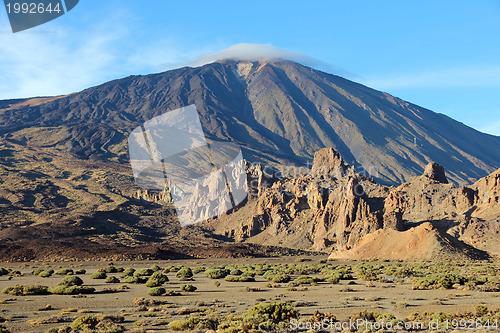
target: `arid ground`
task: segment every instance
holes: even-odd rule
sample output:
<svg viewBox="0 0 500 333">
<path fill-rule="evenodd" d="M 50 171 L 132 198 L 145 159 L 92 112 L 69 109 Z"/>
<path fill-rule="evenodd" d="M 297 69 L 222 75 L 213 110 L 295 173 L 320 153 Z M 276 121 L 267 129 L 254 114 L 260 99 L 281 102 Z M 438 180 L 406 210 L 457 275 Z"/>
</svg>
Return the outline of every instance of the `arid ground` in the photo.
<svg viewBox="0 0 500 333">
<path fill-rule="evenodd" d="M 106 262 L 51 262 L 1 263 L 3 273 L 0 277 L 0 326 L 10 332 L 71 332 L 70 327 L 81 332 L 114 332 L 130 331 L 134 332 L 207 331 L 231 332 L 280 331 L 301 327 L 307 332 L 307 323 L 321 322 L 325 319 L 340 323 L 359 318 L 374 322 L 422 322 L 437 321 L 441 325 L 470 321 L 477 325 L 491 324 L 500 321 L 499 263 L 457 263 L 385 261 L 348 261 L 326 260 L 326 256 L 302 257 L 218 259 Z M 66 276 L 82 278 L 83 285 L 95 289 L 94 293 L 79 295 L 76 289 L 54 289 Z M 191 291 L 181 290 L 182 285 L 193 285 L 197 290 Z M 46 294 L 33 295 L 37 293 L 65 292 L 69 295 Z M 35 285 L 46 286 L 50 289 L 29 287 Z M 152 296 L 147 293 L 159 293 L 164 295 Z M 160 281 L 166 274 L 168 281 Z M 67 277 L 66 281 L 78 281 Z M 490 332 L 499 329 L 492 326 Z"/>
</svg>

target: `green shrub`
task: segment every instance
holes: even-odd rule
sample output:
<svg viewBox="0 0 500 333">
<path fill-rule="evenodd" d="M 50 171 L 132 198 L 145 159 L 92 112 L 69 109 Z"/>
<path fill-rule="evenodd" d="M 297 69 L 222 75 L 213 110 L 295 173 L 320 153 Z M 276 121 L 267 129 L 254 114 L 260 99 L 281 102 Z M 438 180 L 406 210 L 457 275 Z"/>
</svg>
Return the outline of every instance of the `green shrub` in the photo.
<svg viewBox="0 0 500 333">
<path fill-rule="evenodd" d="M 263 277 L 267 279 L 268 280 L 272 281 L 275 283 L 286 283 L 290 281 L 291 279 L 289 275 L 282 272 L 278 272 L 273 270 L 269 270 L 263 274 Z"/>
<path fill-rule="evenodd" d="M 133 275 L 136 277 L 149 276 L 151 276 L 154 272 L 153 270 L 148 268 L 143 268 L 145 269 L 142 269 L 135 271 Z"/>
<path fill-rule="evenodd" d="M 378 270 L 371 265 L 362 263 L 354 266 L 354 272 L 356 273 L 356 277 L 359 279 L 367 281 L 375 281 L 379 279 L 378 274 Z"/>
<path fill-rule="evenodd" d="M 245 273 L 239 276 L 229 275 L 224 278 L 225 281 L 232 282 L 255 282 L 255 278 L 251 275 Z"/>
<path fill-rule="evenodd" d="M 84 269 L 79 269 L 75 271 L 75 274 L 79 275 L 83 275 L 86 274 L 86 270 Z"/>
<path fill-rule="evenodd" d="M 148 281 L 148 277 L 140 277 L 130 276 L 125 278 L 125 282 L 128 283 L 140 284 L 144 284 Z"/>
<path fill-rule="evenodd" d="M 153 265 L 148 268 L 155 272 L 158 271 L 162 270 L 161 269 L 161 267 L 157 265 Z"/>
<path fill-rule="evenodd" d="M 230 274 L 229 270 L 225 269 L 214 268 L 210 268 L 205 271 L 205 275 L 209 278 L 214 279 L 220 279 L 225 277 Z"/>
<path fill-rule="evenodd" d="M 311 261 L 311 259 L 309 258 L 299 257 L 301 258 L 296 258 L 295 261 L 298 262 L 302 262 Z"/>
<path fill-rule="evenodd" d="M 87 294 L 91 294 L 95 292 L 95 288 L 86 286 L 57 286 L 59 287 L 51 288 L 50 287 L 49 292 L 53 294 L 64 295 L 70 295 Z"/>
<path fill-rule="evenodd" d="M 67 276 L 57 285 L 66 286 L 79 286 L 83 284 L 84 283 L 82 279 L 76 276 Z"/>
<path fill-rule="evenodd" d="M 10 270 L 8 274 L 10 276 L 20 276 L 23 274 L 20 271 L 16 270 Z"/>
<path fill-rule="evenodd" d="M 133 276 L 135 272 L 135 269 L 133 268 L 128 268 L 124 270 L 122 275 L 120 276 L 123 278 L 125 278 L 129 276 Z"/>
<path fill-rule="evenodd" d="M 84 315 L 74 320 L 70 326 L 73 330 L 78 331 L 90 330 L 94 330 L 99 322 L 97 318 L 95 316 L 91 315 Z"/>
<path fill-rule="evenodd" d="M 106 278 L 104 282 L 107 283 L 120 283 L 120 281 L 117 277 L 113 276 L 110 276 Z"/>
<path fill-rule="evenodd" d="M 157 279 L 149 278 L 145 285 L 147 286 L 145 287 L 159 287 L 163 284 Z"/>
<path fill-rule="evenodd" d="M 216 330 L 218 326 L 218 320 L 215 318 L 211 318 L 203 317 L 205 318 L 194 317 L 190 317 L 185 319 L 174 320 L 168 324 L 169 329 L 176 331 L 191 331 L 196 329 L 203 331 L 212 330 Z M 223 331 L 226 332 L 244 332 L 240 330 L 234 330 L 232 331 Z"/>
<path fill-rule="evenodd" d="M 37 269 L 36 269 L 31 272 L 33 276 L 34 275 L 38 275 L 45 270 L 42 270 L 44 269 L 39 268 Z M 0 275 L 2 275 L 1 273 Z"/>
<path fill-rule="evenodd" d="M 38 276 L 45 278 L 47 278 L 51 276 L 52 276 L 53 273 L 50 271 L 43 271 L 39 273 Z"/>
<path fill-rule="evenodd" d="M 272 282 L 277 283 L 286 283 L 290 281 L 291 279 L 289 275 L 282 273 L 278 273 L 272 277 Z"/>
<path fill-rule="evenodd" d="M 72 269 L 66 268 L 62 268 L 64 269 L 60 269 L 53 274 L 60 275 L 72 275 L 74 273 Z"/>
<path fill-rule="evenodd" d="M 187 292 L 193 292 L 197 290 L 197 287 L 194 286 L 190 284 L 185 284 L 181 286 L 180 289 Z"/>
<path fill-rule="evenodd" d="M 257 325 L 263 322 L 270 321 L 275 324 L 279 324 L 281 322 L 289 322 L 289 320 L 293 318 L 297 318 L 298 314 L 296 310 L 289 303 L 275 302 L 273 303 L 260 303 L 256 305 L 251 308 L 243 315 L 243 319 L 248 322 L 250 322 Z"/>
<path fill-rule="evenodd" d="M 201 273 L 199 272 L 203 272 L 207 269 L 206 268 L 202 266 L 197 266 L 199 267 L 195 267 L 193 270 L 193 273 L 196 274 Z"/>
<path fill-rule="evenodd" d="M 105 279 L 107 278 L 107 274 L 106 273 L 101 271 L 100 273 L 99 271 L 94 273 L 90 276 L 93 279 Z"/>
<path fill-rule="evenodd" d="M 414 283 L 413 288 L 416 289 L 450 289 L 454 284 L 458 284 L 463 285 L 467 280 L 466 278 L 460 275 L 452 273 L 446 274 L 432 274 L 422 277 L 413 279 Z"/>
<path fill-rule="evenodd" d="M 243 274 L 243 271 L 239 270 L 241 269 L 235 268 L 230 271 L 230 275 L 234 275 L 238 276 Z"/>
<path fill-rule="evenodd" d="M 118 270 L 115 266 L 111 265 L 110 265 L 105 268 L 102 270 L 106 273 L 117 273 L 118 271 Z"/>
<path fill-rule="evenodd" d="M 158 280 L 161 284 L 168 282 L 169 280 L 167 276 L 159 271 L 157 271 L 153 273 L 150 278 Z"/>
<path fill-rule="evenodd" d="M 2 290 L 2 293 L 17 296 L 39 295 L 46 295 L 49 293 L 48 290 L 49 289 L 47 286 L 37 285 L 17 285 L 13 287 L 8 287 Z"/>
<path fill-rule="evenodd" d="M 302 276 L 294 280 L 294 283 L 301 284 L 311 284 L 319 282 L 323 280 L 324 279 L 307 276 Z"/>
<path fill-rule="evenodd" d="M 166 289 L 162 287 L 153 287 L 155 288 L 150 288 L 148 291 L 148 295 L 153 296 L 158 296 L 162 295 L 166 293 Z"/>
<path fill-rule="evenodd" d="M 193 274 L 192 270 L 188 267 L 183 267 L 185 268 L 181 268 L 178 272 L 177 270 L 176 277 L 179 278 L 181 280 L 187 280 L 193 277 L 194 274 Z"/>
</svg>

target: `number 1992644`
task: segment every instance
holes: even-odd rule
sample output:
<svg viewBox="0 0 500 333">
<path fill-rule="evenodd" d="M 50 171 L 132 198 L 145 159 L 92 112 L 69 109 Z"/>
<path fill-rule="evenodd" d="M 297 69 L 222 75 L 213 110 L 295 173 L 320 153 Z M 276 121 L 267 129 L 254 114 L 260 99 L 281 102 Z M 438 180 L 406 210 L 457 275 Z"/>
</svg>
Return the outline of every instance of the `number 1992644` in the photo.
<svg viewBox="0 0 500 333">
<path fill-rule="evenodd" d="M 59 14 L 62 10 L 59 3 L 55 4 L 53 7 L 51 3 L 46 4 L 41 2 L 39 3 L 25 3 L 16 2 L 14 3 L 7 3 L 6 5 L 7 13 L 9 14 L 13 13 L 14 14 L 41 14 L 46 12 L 51 13 L 55 12 Z"/>
</svg>

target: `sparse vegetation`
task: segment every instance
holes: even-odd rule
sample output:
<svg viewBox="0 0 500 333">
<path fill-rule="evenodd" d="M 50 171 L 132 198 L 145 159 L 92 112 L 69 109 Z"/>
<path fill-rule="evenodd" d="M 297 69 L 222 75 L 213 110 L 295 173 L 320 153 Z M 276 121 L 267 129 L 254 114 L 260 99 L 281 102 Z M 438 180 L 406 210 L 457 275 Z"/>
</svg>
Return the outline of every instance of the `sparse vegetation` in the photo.
<svg viewBox="0 0 500 333">
<path fill-rule="evenodd" d="M 181 286 L 180 289 L 187 292 L 193 292 L 197 290 L 197 287 L 194 286 L 190 284 L 185 284 Z"/>
<path fill-rule="evenodd" d="M 226 269 L 214 268 L 210 268 L 205 271 L 205 275 L 210 278 L 213 279 L 218 279 L 225 278 L 228 274 L 229 276 L 230 271 Z"/>
<path fill-rule="evenodd" d="M 54 272 L 54 274 L 59 275 L 70 275 L 74 274 L 74 271 L 72 269 L 66 268 L 62 268 L 64 269 L 60 269 Z"/>
<path fill-rule="evenodd" d="M 51 288 L 50 287 L 49 292 L 53 294 L 64 295 L 72 295 L 87 294 L 91 294 L 95 292 L 95 288 L 86 286 L 57 286 L 59 287 Z"/>
<path fill-rule="evenodd" d="M 103 281 L 106 283 L 120 283 L 120 281 L 117 277 L 113 276 L 109 276 Z"/>
<path fill-rule="evenodd" d="M 155 271 L 149 268 L 146 268 L 138 270 L 133 273 L 133 276 L 138 277 L 151 276 Z"/>
<path fill-rule="evenodd" d="M 194 274 L 193 273 L 191 269 L 187 267 L 184 267 L 177 271 L 176 276 L 178 278 L 181 280 L 187 280 L 193 277 Z"/>
<path fill-rule="evenodd" d="M 107 274 L 105 272 L 99 271 L 94 273 L 90 276 L 93 279 L 105 279 L 107 278 Z"/>
<path fill-rule="evenodd" d="M 47 278 L 52 276 L 53 272 L 53 270 L 46 270 L 48 271 L 43 271 L 38 274 L 40 277 Z"/>
<path fill-rule="evenodd" d="M 69 287 L 70 286 L 79 286 L 83 284 L 84 283 L 82 279 L 76 276 L 67 276 L 57 285 Z"/>
<path fill-rule="evenodd" d="M 17 285 L 13 287 L 8 287 L 2 290 L 2 293 L 17 296 L 41 295 L 43 295 L 49 294 L 48 288 L 47 286 L 37 285 Z"/>
<path fill-rule="evenodd" d="M 153 287 L 155 288 L 150 288 L 148 291 L 148 295 L 153 296 L 160 296 L 166 293 L 166 289 L 162 287 Z"/>
<path fill-rule="evenodd" d="M 130 277 L 128 276 L 133 276 L 135 272 L 135 269 L 133 268 L 126 268 L 123 272 L 121 276 L 123 278 Z"/>
<path fill-rule="evenodd" d="M 414 279 L 413 289 L 448 289 L 452 288 L 454 284 L 463 285 L 468 280 L 464 277 L 453 273 L 448 273 L 444 274 L 432 274 L 422 277 Z"/>
</svg>

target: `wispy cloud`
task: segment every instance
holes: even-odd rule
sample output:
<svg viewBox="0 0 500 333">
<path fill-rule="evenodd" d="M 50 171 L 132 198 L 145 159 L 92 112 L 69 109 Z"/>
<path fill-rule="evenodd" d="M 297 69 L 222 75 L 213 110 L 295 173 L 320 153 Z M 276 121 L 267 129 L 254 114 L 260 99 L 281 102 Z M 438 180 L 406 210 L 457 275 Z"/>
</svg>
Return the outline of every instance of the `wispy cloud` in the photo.
<svg viewBox="0 0 500 333">
<path fill-rule="evenodd" d="M 296 61 L 308 66 L 314 67 L 320 69 L 333 73 L 341 74 L 348 76 L 354 76 L 353 74 L 324 62 L 309 56 L 302 53 L 279 48 L 271 44 L 238 43 L 221 50 L 202 55 L 193 60 L 188 64 L 191 66 L 200 66 L 220 60 L 229 59 L 243 61 L 254 61 L 262 59 L 276 59 L 278 58 Z"/>
<path fill-rule="evenodd" d="M 487 86 L 489 87 L 496 86 L 500 87 L 500 66 L 496 66 L 457 67 L 414 73 L 407 73 L 400 75 L 388 75 L 367 77 L 362 80 L 364 84 L 379 89 L 417 88 L 436 88 L 459 87 L 478 87 Z"/>
<path fill-rule="evenodd" d="M 254 61 L 262 59 L 268 59 L 281 58 L 305 62 L 317 62 L 319 61 L 304 54 L 278 48 L 270 44 L 239 43 L 231 46 L 219 51 L 203 55 L 194 60 L 192 64 L 196 66 L 200 66 L 220 60 L 227 59 L 247 61 Z"/>
<path fill-rule="evenodd" d="M 0 34 L 0 74 L 2 78 L 0 82 L 0 99 L 19 97 L 25 97 L 64 94 L 80 90 L 92 85 L 100 83 L 100 79 L 112 76 L 113 68 L 117 56 L 113 48 L 114 43 L 120 39 L 123 33 L 120 29 L 98 29 L 74 35 L 71 31 L 59 27 L 48 33 L 42 33 L 27 31 L 23 33 L 11 34 Z"/>
</svg>

